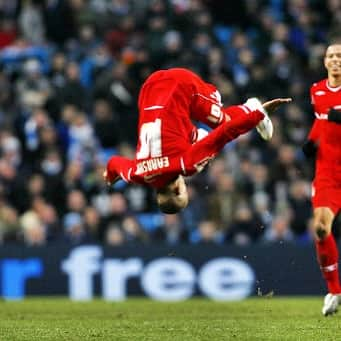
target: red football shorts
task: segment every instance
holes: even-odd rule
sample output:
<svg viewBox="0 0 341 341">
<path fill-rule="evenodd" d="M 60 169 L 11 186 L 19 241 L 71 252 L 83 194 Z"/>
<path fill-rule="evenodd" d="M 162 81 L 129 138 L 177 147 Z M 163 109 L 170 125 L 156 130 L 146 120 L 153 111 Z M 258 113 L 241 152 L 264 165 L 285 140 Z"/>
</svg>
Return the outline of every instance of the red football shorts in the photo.
<svg viewBox="0 0 341 341">
<path fill-rule="evenodd" d="M 341 207 L 341 183 L 336 184 L 332 181 L 322 180 L 317 180 L 315 179 L 312 186 L 312 205 L 314 209 L 320 207 L 327 207 L 331 209 L 335 215 L 338 213 Z"/>
</svg>

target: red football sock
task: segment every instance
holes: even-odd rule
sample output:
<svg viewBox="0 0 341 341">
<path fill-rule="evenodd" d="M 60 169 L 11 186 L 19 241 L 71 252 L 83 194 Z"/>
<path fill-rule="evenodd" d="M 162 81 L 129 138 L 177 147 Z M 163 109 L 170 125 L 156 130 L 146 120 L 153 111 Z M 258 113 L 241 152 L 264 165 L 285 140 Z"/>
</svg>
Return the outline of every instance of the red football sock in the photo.
<svg viewBox="0 0 341 341">
<path fill-rule="evenodd" d="M 315 241 L 317 256 L 323 276 L 327 283 L 329 293 L 336 294 L 341 294 L 341 288 L 339 279 L 338 262 L 339 255 L 337 246 L 333 235 L 331 233 L 323 240 L 319 241 Z"/>
</svg>

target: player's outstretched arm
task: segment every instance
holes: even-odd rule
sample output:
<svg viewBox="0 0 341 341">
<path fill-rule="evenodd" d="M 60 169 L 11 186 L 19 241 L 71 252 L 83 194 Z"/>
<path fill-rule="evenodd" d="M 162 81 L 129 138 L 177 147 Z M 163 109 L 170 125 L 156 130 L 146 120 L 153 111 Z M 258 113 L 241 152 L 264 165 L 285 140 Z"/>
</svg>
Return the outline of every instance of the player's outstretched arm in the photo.
<svg viewBox="0 0 341 341">
<path fill-rule="evenodd" d="M 126 182 L 131 182 L 130 175 L 134 166 L 134 162 L 131 160 L 124 157 L 118 156 L 114 156 L 112 157 L 111 157 L 107 164 L 106 170 L 104 171 L 103 176 L 104 181 L 109 185 L 112 185 L 119 180 L 123 180 Z"/>
<path fill-rule="evenodd" d="M 115 183 L 119 180 L 122 178 L 120 176 L 116 176 L 116 178 L 112 178 L 108 175 L 108 171 L 106 169 L 103 173 L 103 179 L 105 183 L 109 186 L 113 185 Z"/>
</svg>

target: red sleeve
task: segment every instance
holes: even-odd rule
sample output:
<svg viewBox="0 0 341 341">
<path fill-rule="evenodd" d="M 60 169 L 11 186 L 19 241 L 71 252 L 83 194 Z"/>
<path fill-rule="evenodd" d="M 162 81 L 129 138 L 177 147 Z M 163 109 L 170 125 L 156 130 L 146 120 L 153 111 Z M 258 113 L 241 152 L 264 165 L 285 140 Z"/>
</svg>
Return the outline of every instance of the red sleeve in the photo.
<svg viewBox="0 0 341 341">
<path fill-rule="evenodd" d="M 133 171 L 134 163 L 133 161 L 124 157 L 118 156 L 113 156 L 108 162 L 107 164 L 107 168 L 108 178 L 110 182 L 114 182 L 120 178 L 126 182 L 132 182 L 131 179 L 131 172 Z"/>
<path fill-rule="evenodd" d="M 190 147 L 190 149 L 185 152 L 180 159 L 180 163 L 183 175 L 191 175 L 202 170 L 205 165 L 223 149 L 226 144 L 241 135 L 247 132 L 253 128 L 264 118 L 264 114 L 257 110 L 253 111 L 248 114 L 240 114 L 245 110 L 239 106 L 235 106 L 228 109 L 236 115 L 234 119 L 225 122 L 215 129 L 211 131 L 208 135 Z"/>
</svg>

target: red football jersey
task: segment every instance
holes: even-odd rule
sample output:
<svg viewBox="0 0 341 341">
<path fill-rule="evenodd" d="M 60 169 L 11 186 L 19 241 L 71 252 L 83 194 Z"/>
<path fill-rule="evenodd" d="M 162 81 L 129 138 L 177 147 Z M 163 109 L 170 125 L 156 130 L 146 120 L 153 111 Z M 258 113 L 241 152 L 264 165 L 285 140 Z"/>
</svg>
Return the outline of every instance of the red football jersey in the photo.
<svg viewBox="0 0 341 341">
<path fill-rule="evenodd" d="M 316 178 L 333 176 L 331 177 L 341 179 L 341 125 L 330 121 L 328 121 L 328 113 L 331 108 L 339 109 L 341 114 L 341 86 L 335 88 L 328 86 L 328 80 L 325 79 L 311 86 L 311 99 L 315 115 L 315 120 L 309 135 L 309 139 L 314 140 L 318 145 L 318 152 L 316 162 Z"/>
<path fill-rule="evenodd" d="M 180 174 L 187 176 L 199 171 L 222 149 L 227 142 L 248 131 L 255 126 L 265 116 L 257 110 L 250 112 L 250 109 L 242 105 L 222 108 L 220 95 L 215 86 L 205 82 L 197 75 L 186 69 L 175 68 L 155 72 L 148 78 L 142 87 L 138 102 L 139 108 L 138 141 L 135 160 L 129 160 L 119 157 L 114 157 L 109 161 L 107 169 L 111 181 L 118 175 L 126 181 L 153 186 L 159 188 L 164 186 Z M 198 131 L 191 120 L 200 121 L 215 129 L 198 142 Z"/>
</svg>

